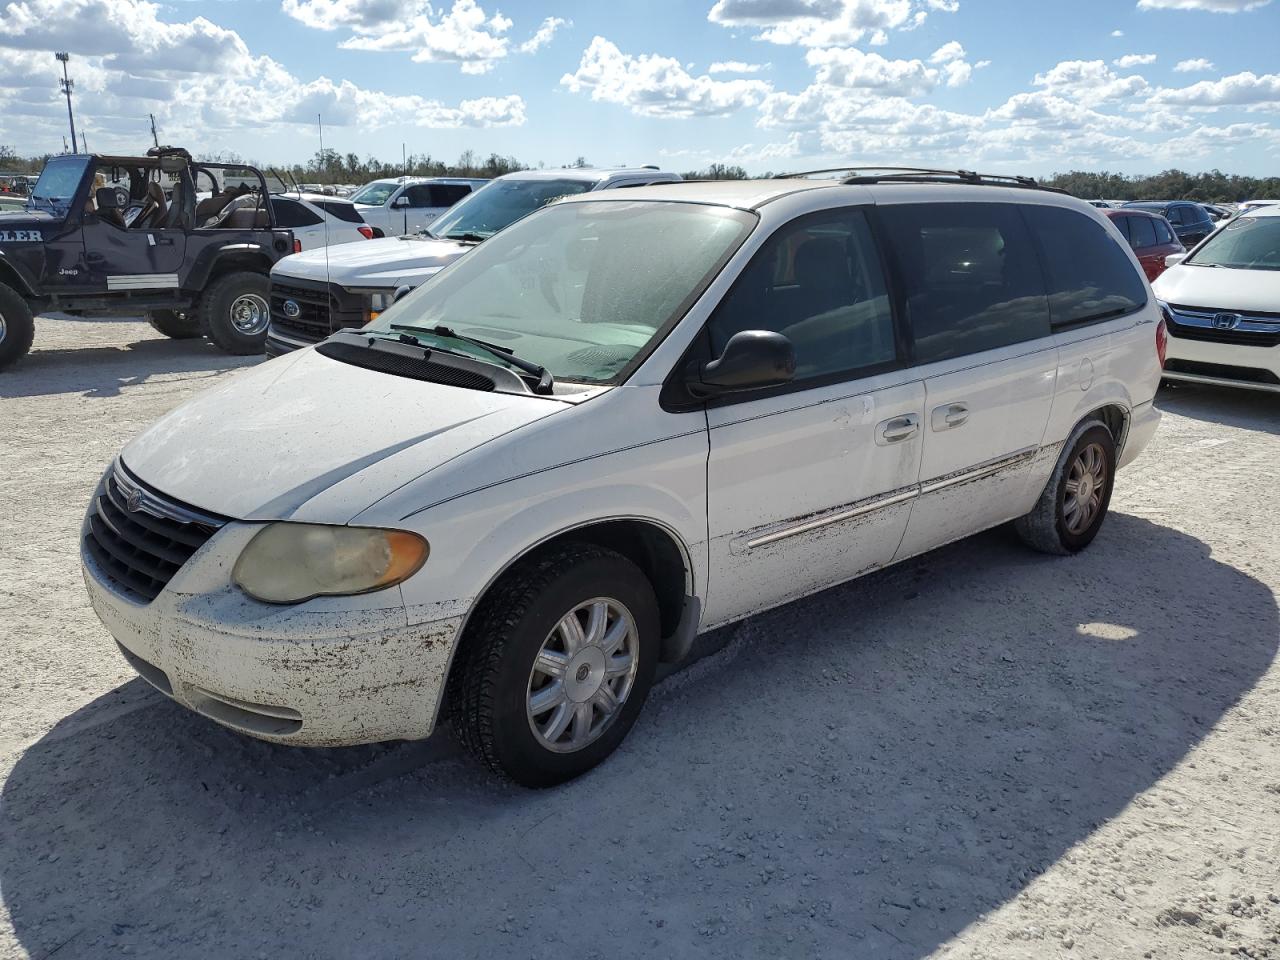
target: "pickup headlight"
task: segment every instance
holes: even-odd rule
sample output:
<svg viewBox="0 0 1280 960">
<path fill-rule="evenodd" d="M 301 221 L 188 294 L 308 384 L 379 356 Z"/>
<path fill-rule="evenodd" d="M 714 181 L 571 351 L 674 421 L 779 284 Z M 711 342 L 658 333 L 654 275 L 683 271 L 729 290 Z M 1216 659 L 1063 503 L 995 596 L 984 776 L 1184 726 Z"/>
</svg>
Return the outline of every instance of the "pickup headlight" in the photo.
<svg viewBox="0 0 1280 960">
<path fill-rule="evenodd" d="M 232 573 L 233 582 L 252 597 L 268 603 L 298 603 L 321 595 L 350 595 L 374 591 L 396 585 L 418 571 L 428 558 L 429 546 L 424 538 L 409 532 L 379 529 L 286 522 L 270 523 L 252 538 L 237 560 Z"/>
</svg>

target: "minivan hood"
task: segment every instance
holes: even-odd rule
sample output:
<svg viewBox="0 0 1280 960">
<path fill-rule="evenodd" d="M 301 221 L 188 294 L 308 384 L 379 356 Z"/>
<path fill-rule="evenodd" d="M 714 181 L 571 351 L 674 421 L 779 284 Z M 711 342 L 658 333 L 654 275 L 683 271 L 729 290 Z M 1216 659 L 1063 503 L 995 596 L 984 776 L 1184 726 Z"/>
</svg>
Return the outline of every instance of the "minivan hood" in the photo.
<svg viewBox="0 0 1280 960">
<path fill-rule="evenodd" d="M 481 444 L 572 405 L 550 398 L 463 389 L 394 376 L 335 361 L 307 348 L 251 368 L 171 411 L 126 446 L 120 455 L 129 470 L 162 493 L 199 508 L 240 520 L 294 519 L 342 524 L 389 492 Z"/>
<path fill-rule="evenodd" d="M 1280 312 L 1280 271 L 1204 267 L 1180 264 L 1165 270 L 1153 284 L 1153 290 L 1162 301 L 1181 306 L 1240 312 L 1257 311 L 1268 313 Z"/>
<path fill-rule="evenodd" d="M 319 248 L 283 258 L 273 268 L 272 275 L 324 282 L 335 282 L 348 289 L 366 287 L 395 287 L 406 281 L 414 285 L 468 251 L 473 245 L 448 240 L 428 239 L 411 236 L 383 238 L 326 248 Z"/>
</svg>

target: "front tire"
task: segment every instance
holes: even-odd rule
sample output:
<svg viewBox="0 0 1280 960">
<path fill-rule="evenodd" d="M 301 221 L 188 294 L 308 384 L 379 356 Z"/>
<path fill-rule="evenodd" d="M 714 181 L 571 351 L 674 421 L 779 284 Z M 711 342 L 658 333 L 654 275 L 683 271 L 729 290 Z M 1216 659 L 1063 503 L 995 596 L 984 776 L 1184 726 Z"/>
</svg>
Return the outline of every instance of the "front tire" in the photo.
<svg viewBox="0 0 1280 960">
<path fill-rule="evenodd" d="M 1034 509 L 1026 515 L 1014 521 L 1014 528 L 1024 543 L 1038 551 L 1058 555 L 1069 555 L 1084 549 L 1096 536 L 1106 516 L 1114 483 L 1116 459 L 1114 439 L 1109 429 L 1100 422 L 1091 421 L 1075 434 L 1075 439 L 1061 458 Z"/>
<path fill-rule="evenodd" d="M 193 313 L 180 313 L 170 310 L 155 310 L 147 313 L 147 319 L 150 325 L 158 332 L 169 338 L 178 340 L 199 338 L 204 335 L 199 318 Z"/>
<path fill-rule="evenodd" d="M 34 339 L 34 316 L 29 304 L 16 290 L 0 282 L 0 371 L 19 360 L 29 352 Z"/>
<path fill-rule="evenodd" d="M 264 353 L 269 321 L 269 279 L 264 275 L 246 271 L 240 271 L 227 274 L 219 278 L 208 287 L 201 300 L 200 323 L 203 333 L 225 352 L 235 355 L 252 355 Z"/>
<path fill-rule="evenodd" d="M 494 771 L 527 787 L 548 787 L 579 776 L 609 757 L 633 726 L 652 684 L 658 659 L 660 623 L 657 602 L 650 582 L 630 560 L 610 550 L 584 543 L 573 543 L 545 550 L 517 564 L 486 594 L 463 636 L 446 694 L 451 726 L 466 748 Z"/>
</svg>

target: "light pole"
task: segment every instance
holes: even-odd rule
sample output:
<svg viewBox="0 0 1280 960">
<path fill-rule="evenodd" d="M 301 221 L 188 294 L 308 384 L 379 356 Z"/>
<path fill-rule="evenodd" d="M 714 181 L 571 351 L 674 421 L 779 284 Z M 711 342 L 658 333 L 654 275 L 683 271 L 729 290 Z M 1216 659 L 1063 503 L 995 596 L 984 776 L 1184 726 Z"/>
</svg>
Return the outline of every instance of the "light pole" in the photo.
<svg viewBox="0 0 1280 960">
<path fill-rule="evenodd" d="M 74 84 L 68 75 L 69 52 L 56 52 L 56 59 L 62 63 L 64 76 L 60 83 L 60 88 L 66 97 L 71 134 L 71 145 L 73 153 L 78 152 L 71 99 Z"/>
</svg>

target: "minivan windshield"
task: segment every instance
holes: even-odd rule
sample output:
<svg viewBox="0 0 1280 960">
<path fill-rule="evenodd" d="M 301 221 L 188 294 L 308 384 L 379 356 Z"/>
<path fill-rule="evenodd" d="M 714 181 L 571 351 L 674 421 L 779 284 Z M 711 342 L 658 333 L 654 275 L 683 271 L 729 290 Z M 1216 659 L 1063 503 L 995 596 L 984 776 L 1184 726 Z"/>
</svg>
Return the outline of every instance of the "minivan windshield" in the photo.
<svg viewBox="0 0 1280 960">
<path fill-rule="evenodd" d="M 757 223 L 754 213 L 717 206 L 680 202 L 603 200 L 552 205 L 520 221 L 458 260 L 383 313 L 362 332 L 396 339 L 399 326 L 411 327 L 424 345 L 465 352 L 487 362 L 499 362 L 494 353 L 444 336 L 434 343 L 429 330 L 440 325 L 462 335 L 506 347 L 519 357 L 545 368 L 557 379 L 590 383 L 618 383 L 630 363 L 660 339 L 694 302 Z"/>
<path fill-rule="evenodd" d="M 495 180 L 460 201 L 431 225 L 430 232 L 433 236 L 451 239 L 476 240 L 486 239 L 522 217 L 560 197 L 586 192 L 595 185 L 595 181 L 571 178 L 529 179 Z"/>
<path fill-rule="evenodd" d="M 384 205 L 389 197 L 397 189 L 398 184 L 394 182 L 387 183 L 375 182 L 367 185 L 350 197 L 351 202 L 379 206 Z"/>
<path fill-rule="evenodd" d="M 1254 217 L 1244 216 L 1230 222 L 1215 233 L 1185 262 L 1191 265 L 1240 269 L 1280 270 L 1280 216 Z"/>
</svg>

